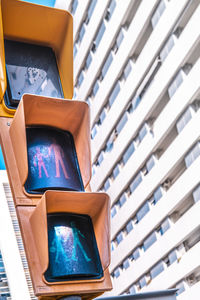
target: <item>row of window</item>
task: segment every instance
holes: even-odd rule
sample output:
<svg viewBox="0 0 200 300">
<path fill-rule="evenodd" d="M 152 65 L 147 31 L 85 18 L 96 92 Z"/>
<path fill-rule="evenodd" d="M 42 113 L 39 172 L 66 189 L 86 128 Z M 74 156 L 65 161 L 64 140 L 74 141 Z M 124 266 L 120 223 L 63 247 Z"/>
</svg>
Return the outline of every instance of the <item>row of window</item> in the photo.
<svg viewBox="0 0 200 300">
<path fill-rule="evenodd" d="M 3 260 L 1 253 L 0 251 L 0 297 L 4 297 L 6 299 L 4 300 L 8 299 L 9 296 L 10 298 L 9 288 L 6 274 L 4 265 Z"/>
<path fill-rule="evenodd" d="M 85 63 L 78 76 L 77 83 L 76 81 L 75 87 L 78 88 L 80 87 L 84 79 L 85 70 L 86 71 L 87 71 L 92 61 L 93 57 L 93 55 L 96 51 L 101 41 L 106 29 L 106 22 L 110 21 L 112 15 L 116 6 L 116 0 L 111 0 L 107 8 L 105 16 L 100 25 L 92 43 L 92 45 L 87 54 L 86 57 Z M 78 46 L 81 42 L 86 31 L 86 25 L 88 25 L 90 19 L 95 7 L 97 0 L 92 0 L 90 4 L 89 9 L 87 12 L 87 16 L 80 29 L 78 37 L 75 43 L 74 44 L 74 59 L 76 55 L 78 50 Z M 98 89 L 98 80 L 97 80 L 93 87 L 92 91 L 94 95 L 95 95 Z M 111 63 L 112 59 L 110 55 L 108 63 L 106 64 Z M 105 64 L 103 72 L 107 71 L 106 70 Z"/>
<path fill-rule="evenodd" d="M 115 269 L 112 274 L 112 275 L 114 278 L 118 278 L 121 274 L 122 271 L 125 270 L 130 267 L 132 263 L 141 257 L 141 256 L 144 252 L 148 250 L 148 248 L 154 244 L 160 236 L 164 234 L 171 226 L 171 222 L 169 218 L 167 218 L 159 227 L 157 230 L 152 233 L 144 240 L 142 244 L 132 251 L 132 253 L 127 257 L 123 260 L 122 264 Z"/>
<path fill-rule="evenodd" d="M 17 217 L 15 208 L 11 193 L 10 187 L 8 183 L 4 183 L 3 185 L 8 203 L 9 210 L 12 221 L 13 226 L 16 237 L 17 243 L 20 253 L 21 260 L 22 262 L 25 275 L 29 291 L 31 299 L 34 300 L 38 299 L 36 298 L 34 294 L 32 283 L 30 276 L 29 269 L 27 261 L 23 243 L 20 230 L 19 223 Z"/>
<path fill-rule="evenodd" d="M 104 107 L 100 115 L 101 116 L 101 114 L 105 115 L 105 111 L 109 109 L 112 105 L 114 102 L 118 94 L 120 89 L 120 85 L 118 81 L 114 87 L 107 104 Z M 155 16 L 158 16 L 156 17 L 157 23 L 161 16 L 165 6 L 164 1 L 161 1 L 152 18 L 152 25 L 155 24 Z M 125 29 L 121 28 L 117 37 L 116 42 L 114 49 L 118 50 L 119 47 L 124 37 L 125 33 Z M 132 69 L 132 64 L 133 64 L 131 59 L 130 58 L 125 68 L 123 73 L 122 78 L 126 80 Z M 105 62 L 105 64 L 102 70 L 102 75 L 103 79 L 105 75 L 104 72 L 105 69 L 107 73 L 107 71 L 112 61 L 112 52 L 111 52 Z M 96 134 L 98 125 L 102 124 L 102 118 L 100 117 L 99 119 L 94 126 L 92 130 L 92 137 L 93 139 Z M 137 96 L 135 100 L 134 108 L 136 108 L 140 101 L 141 96 Z M 93 96 L 95 96 L 95 93 L 93 93 Z M 95 83 L 94 86 L 95 88 Z"/>
<path fill-rule="evenodd" d="M 132 156 L 135 151 L 136 147 L 138 147 L 145 137 L 150 132 L 151 134 L 151 130 L 147 123 L 145 123 L 139 131 L 134 140 L 130 143 L 128 147 L 123 153 L 121 157 L 117 163 L 115 165 L 111 173 L 103 184 L 101 190 L 107 191 L 109 188 L 111 184 L 116 178 L 120 172 L 120 169 L 125 166 L 125 165 L 130 157 Z M 142 180 L 143 174 L 144 172 L 145 176 L 148 171 L 147 170 L 148 168 L 150 172 L 151 166 L 152 168 L 155 163 L 155 155 L 154 155 L 147 160 L 146 165 L 146 172 L 145 172 L 141 170 L 130 185 L 130 193 L 134 193 L 133 192 Z M 101 152 L 99 156 L 97 162 L 99 166 L 102 163 L 103 159 L 103 153 Z"/>
<path fill-rule="evenodd" d="M 131 186 L 127 189 L 122 192 L 118 199 L 114 204 L 111 209 L 111 217 L 113 218 L 116 216 L 120 209 L 129 198 L 131 194 L 141 182 L 143 176 L 149 173 L 155 164 L 158 158 L 157 154 L 150 155 L 150 157 L 142 168 L 140 173 L 136 177 L 133 181 Z M 142 218 L 139 216 L 144 216 L 148 212 L 150 207 L 149 203 L 155 205 L 162 196 L 164 192 L 163 188 L 169 188 L 170 184 L 170 180 L 165 180 L 162 186 L 158 187 L 150 198 L 141 208 L 136 215 L 137 219 L 133 222 L 135 223 L 139 222 Z M 198 100 L 194 100 L 193 104 L 189 105 L 178 120 L 176 126 L 178 133 L 180 133 L 190 120 L 191 120 L 195 113 L 199 108 L 200 104 Z M 194 145 L 192 149 L 187 153 L 184 159 L 185 161 L 185 166 L 188 168 L 197 157 L 199 156 L 200 152 L 199 142 Z M 119 162 L 113 170 L 112 174 L 109 178 L 113 180 L 117 177 L 120 172 L 120 169 L 123 165 L 121 161 Z M 123 155 L 123 158 L 128 158 L 135 152 L 135 146 L 133 149 L 133 141 L 127 149 L 126 155 Z M 104 188 L 109 187 L 110 181 L 106 181 L 106 187 L 104 183 Z M 161 151 L 157 151 L 160 156 Z M 126 161 L 125 160 L 122 162 L 126 163 Z"/>
<path fill-rule="evenodd" d="M 152 205 L 154 207 L 164 194 L 165 192 L 161 185 L 159 186 L 152 194 L 150 198 L 142 205 L 136 213 L 131 219 L 127 221 L 123 229 L 117 234 L 115 239 L 111 242 L 111 249 L 112 251 L 120 244 L 127 234 L 129 234 L 133 229 L 144 217 L 150 210 Z M 117 207 L 115 204 L 111 210 L 111 216 L 113 217 L 116 215 L 117 211 Z M 119 198 L 122 199 L 123 197 L 123 201 L 124 201 L 124 194 Z M 164 231 L 164 227 L 159 230 Z M 121 202 L 124 204 L 125 202 Z M 165 224 L 162 225 L 165 226 Z"/>
<path fill-rule="evenodd" d="M 198 229 L 194 232 L 193 232 L 191 236 L 187 237 L 185 241 L 175 248 L 168 253 L 162 260 L 158 262 L 145 274 L 136 282 L 132 285 L 126 293 L 134 294 L 145 286 L 149 284 L 151 281 L 153 279 L 166 269 L 166 268 L 171 266 L 175 262 L 179 262 L 182 256 L 190 249 L 196 244 L 200 241 L 200 237 Z M 122 272 L 131 267 L 134 262 L 152 245 L 156 242 L 159 236 L 164 234 L 173 224 L 169 216 L 157 229 L 157 230 L 152 233 L 144 240 L 142 245 L 133 250 L 133 251 L 129 256 L 124 259 L 120 266 L 115 269 L 111 275 L 114 278 L 118 278 L 122 273 Z M 200 183 L 194 190 L 192 194 L 193 198 L 193 204 L 200 200 Z M 181 288 L 178 294 L 179 294 L 185 290 Z M 179 288 L 179 283 L 175 286 Z"/>
<path fill-rule="evenodd" d="M 124 114 L 109 138 L 104 149 L 101 151 L 99 156 L 97 159 L 96 163 L 93 164 L 93 176 L 95 173 L 95 167 L 100 165 L 104 159 L 104 155 L 112 150 L 113 146 L 113 144 L 119 134 L 127 122 L 129 117 L 129 114 L 133 112 L 133 110 L 129 106 L 129 110 L 126 112 Z M 183 73 L 185 74 L 184 75 L 189 73 L 192 67 L 191 64 L 185 64 L 182 69 L 178 73 L 178 74 L 170 85 L 168 89 L 168 94 L 172 97 L 183 81 Z M 191 118 L 192 117 L 193 109 L 191 106 L 185 113 L 183 117 L 177 122 L 177 128 L 178 132 L 180 132 L 184 126 L 184 121 L 186 125 L 187 123 Z M 147 131 L 147 125 L 146 122 L 139 132 L 138 137 L 136 137 L 136 139 L 137 143 L 141 141 L 145 135 Z M 110 184 L 110 178 L 108 178 L 105 183 L 106 184 L 104 188 L 106 190 L 109 188 Z M 114 166 L 114 171 L 118 164 L 119 165 L 123 166 L 124 164 L 123 159 L 122 157 L 120 161 Z M 131 149 L 135 148 L 133 143 L 131 147 Z M 111 173 L 111 178 L 115 178 L 115 174 L 114 177 Z M 181 78 L 182 80 L 179 79 Z M 173 89 L 173 94 L 172 92 Z"/>
<path fill-rule="evenodd" d="M 163 188 L 168 188 L 171 184 L 171 182 L 166 180 L 163 184 L 163 187 L 159 186 L 155 191 L 151 197 L 147 200 L 137 212 L 135 216 L 127 223 L 132 226 L 131 227 L 126 224 L 123 230 L 117 235 L 115 240 L 113 242 L 113 246 L 114 244 L 118 245 L 123 239 L 123 236 L 129 233 L 133 228 L 133 224 L 135 224 L 139 222 L 150 210 L 151 204 L 155 205 L 162 196 L 164 192 Z M 111 212 L 111 216 L 113 219 L 116 215 L 118 211 L 124 204 L 127 201 L 130 194 L 134 192 L 134 191 L 141 182 L 142 180 L 142 176 L 145 174 L 140 171 L 139 173 L 134 179 L 129 186 L 129 188 L 121 194 L 119 198 L 113 206 L 112 205 Z M 186 168 L 188 168 L 200 155 L 200 142 L 198 141 L 189 151 L 185 156 L 184 159 Z M 146 174 L 148 167 L 152 168 L 153 164 L 148 165 L 147 163 L 143 169 L 144 173 L 144 169 Z M 190 108 L 186 109 L 186 113 L 191 107 L 190 105 L 189 107 Z M 182 117 L 179 121 L 185 116 L 185 112 Z"/>
<path fill-rule="evenodd" d="M 134 217 L 126 223 L 123 229 L 118 233 L 116 237 L 112 242 L 112 250 L 121 243 L 125 236 L 132 230 L 135 225 L 135 224 L 139 223 L 146 214 L 150 211 L 151 207 L 151 205 L 155 205 L 160 199 L 163 195 L 164 191 L 163 187 L 159 186 L 155 191 L 152 196 L 148 199 L 136 213 Z M 197 142 L 192 148 L 189 152 L 184 158 L 187 169 L 200 155 L 200 142 Z M 119 199 L 113 206 L 111 210 L 111 217 L 113 218 L 117 213 L 118 208 L 122 208 L 121 207 L 127 200 L 127 191 L 121 195 Z M 144 250 L 148 248 L 151 243 L 156 240 L 156 234 L 154 233 L 150 235 L 144 243 Z M 193 196 L 195 202 L 199 200 L 200 194 L 200 189 L 199 187 L 194 191 Z M 161 233 L 162 232 L 164 231 L 164 227 L 168 226 L 164 223 L 161 229 Z M 137 184 L 141 182 L 137 181 Z M 165 185 L 164 183 L 163 186 Z M 131 184 L 130 187 L 131 189 Z"/>
<path fill-rule="evenodd" d="M 158 56 L 157 62 L 153 64 L 149 72 L 145 77 L 132 102 L 132 108 L 133 112 L 137 107 L 141 100 L 151 83 L 161 64 L 166 58 L 174 46 L 176 41 L 180 36 L 182 29 L 181 27 L 177 27 L 172 33 L 171 35 L 160 52 Z M 178 73 L 171 84 L 168 89 L 168 93 L 171 98 L 178 88 L 183 81 L 184 77 L 188 74 L 192 66 L 191 64 L 186 64 Z M 91 138 L 94 139 L 99 129 L 106 117 L 106 115 L 109 109 L 109 101 L 103 108 L 100 114 L 99 120 L 95 123 L 92 129 L 91 134 Z M 132 69 L 133 62 L 130 58 L 124 70 L 124 76 L 123 76 L 126 80 Z M 119 122 L 119 128 L 123 128 L 127 120 L 127 113 L 126 111 Z M 163 7 L 163 2 L 162 0 L 158 7 L 158 11 L 160 6 Z M 107 142 L 110 144 L 110 137 Z M 120 85 L 118 85 L 119 90 Z M 116 96 L 119 94 L 117 92 Z M 117 90 L 117 85 L 116 88 Z"/>
</svg>

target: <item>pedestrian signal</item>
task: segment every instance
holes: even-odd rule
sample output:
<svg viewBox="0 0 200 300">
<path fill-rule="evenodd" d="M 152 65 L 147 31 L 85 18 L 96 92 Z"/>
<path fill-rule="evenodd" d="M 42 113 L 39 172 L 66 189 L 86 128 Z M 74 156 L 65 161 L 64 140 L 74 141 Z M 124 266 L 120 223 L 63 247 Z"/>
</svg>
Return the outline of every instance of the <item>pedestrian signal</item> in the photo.
<svg viewBox="0 0 200 300">
<path fill-rule="evenodd" d="M 71 280 L 83 280 L 88 278 L 95 279 L 102 278 L 103 272 L 94 233 L 93 226 L 90 216 L 81 214 L 61 213 L 55 213 L 51 214 L 47 214 L 48 236 L 49 262 L 48 268 L 44 275 L 46 280 L 49 282 L 53 282 Z"/>
<path fill-rule="evenodd" d="M 23 96 L 13 119 L 9 127 L 6 117 L 0 119 L 2 146 L 5 158 L 6 166 L 12 183 L 11 187 L 16 205 L 35 205 L 46 189 L 58 189 L 65 190 L 84 191 L 89 182 L 91 174 L 90 133 L 89 107 L 85 102 L 50 98 L 27 94 Z"/>
<path fill-rule="evenodd" d="M 28 177 L 25 184 L 25 188 L 28 193 L 38 193 L 40 194 L 49 189 L 58 189 L 83 191 L 84 189 L 78 162 L 74 141 L 72 134 L 68 131 L 61 130 L 56 128 L 46 127 L 27 127 L 26 130 L 27 147 L 28 161 Z"/>
<path fill-rule="evenodd" d="M 73 20 L 71 15 L 66 11 L 17 0 L 1 0 L 2 21 L 0 31 L 0 74 L 1 78 L 0 87 L 0 116 L 13 117 L 16 109 L 23 94 L 27 93 L 58 98 L 66 98 L 71 99 L 73 94 Z"/>
<path fill-rule="evenodd" d="M 70 192 L 58 191 L 46 191 L 36 206 L 37 207 L 17 206 L 17 212 L 19 217 L 22 234 L 27 255 L 28 262 L 34 289 L 36 296 L 48 296 L 52 296 L 80 295 L 81 297 L 89 299 L 95 297 L 112 288 L 108 268 L 110 261 L 110 201 L 108 195 L 104 193 Z"/>
</svg>

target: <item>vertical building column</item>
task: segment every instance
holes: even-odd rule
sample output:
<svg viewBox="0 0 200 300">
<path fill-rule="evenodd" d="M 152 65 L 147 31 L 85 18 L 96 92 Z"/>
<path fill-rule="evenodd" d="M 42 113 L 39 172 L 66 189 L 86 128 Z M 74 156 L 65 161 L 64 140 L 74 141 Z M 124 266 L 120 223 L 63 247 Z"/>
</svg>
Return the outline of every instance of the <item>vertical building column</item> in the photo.
<svg viewBox="0 0 200 300">
<path fill-rule="evenodd" d="M 28 300 L 31 299 L 30 296 L 20 255 L 14 230 L 8 206 L 5 192 L 3 184 L 8 182 L 6 171 L 0 171 L 0 247 L 7 276 L 11 297 L 12 300 L 19 300 L 24 299 Z"/>
</svg>

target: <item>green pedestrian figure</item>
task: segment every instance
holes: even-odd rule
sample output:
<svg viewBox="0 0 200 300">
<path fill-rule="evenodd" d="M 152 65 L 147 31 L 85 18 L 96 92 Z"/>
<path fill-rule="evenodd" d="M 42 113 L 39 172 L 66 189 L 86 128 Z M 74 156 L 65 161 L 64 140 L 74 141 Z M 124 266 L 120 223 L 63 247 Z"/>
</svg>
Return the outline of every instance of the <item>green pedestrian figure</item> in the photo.
<svg viewBox="0 0 200 300">
<path fill-rule="evenodd" d="M 77 247 L 79 246 L 80 251 L 81 250 L 84 257 L 87 262 L 91 261 L 91 258 L 88 257 L 85 250 L 84 249 L 79 238 L 79 236 L 83 237 L 84 238 L 86 237 L 80 232 L 81 231 L 77 229 L 74 221 L 73 220 L 70 224 L 73 232 L 73 240 L 74 238 L 73 245 L 73 250 L 71 258 L 73 261 L 77 261 L 76 252 Z"/>
</svg>

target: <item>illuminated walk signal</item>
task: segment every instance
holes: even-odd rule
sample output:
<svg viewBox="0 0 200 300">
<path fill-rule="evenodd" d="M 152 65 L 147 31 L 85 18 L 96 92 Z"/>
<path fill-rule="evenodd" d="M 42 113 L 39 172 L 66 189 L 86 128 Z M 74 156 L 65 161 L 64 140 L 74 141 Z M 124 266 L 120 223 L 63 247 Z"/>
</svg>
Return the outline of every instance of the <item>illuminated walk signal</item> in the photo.
<svg viewBox="0 0 200 300">
<path fill-rule="evenodd" d="M 56 128 L 39 126 L 40 127 L 29 126 L 31 127 L 26 127 L 27 151 L 28 159 L 28 177 L 24 185 L 27 192 L 31 194 L 40 194 L 49 189 L 59 189 L 70 190 L 83 191 L 84 189 L 78 162 L 74 141 L 72 134 L 68 131 L 61 130 Z"/>
<path fill-rule="evenodd" d="M 7 118 L 0 118 L 1 134 L 1 141 L 8 173 L 10 178 L 12 191 L 14 196 L 15 205 L 35 205 L 43 193 L 49 189 L 83 191 L 88 184 L 91 176 L 90 134 L 90 130 L 89 107 L 85 102 L 60 99 L 56 99 L 25 94 L 22 98 L 15 115 L 8 126 Z"/>
<path fill-rule="evenodd" d="M 89 299 L 99 295 L 105 291 L 112 289 L 108 268 L 110 261 L 110 201 L 108 196 L 104 193 L 71 192 L 55 191 L 47 191 L 38 203 L 36 207 L 21 206 L 17 206 L 17 212 L 20 220 L 20 224 L 32 279 L 34 289 L 36 296 L 53 296 L 67 295 L 81 295 L 81 297 Z"/>
<path fill-rule="evenodd" d="M 27 93 L 58 98 L 64 98 L 71 99 L 73 95 L 73 19 L 69 12 L 45 6 L 38 5 L 18 0 L 1 0 L 2 21 L 0 25 L 0 116 L 13 117 L 16 109 L 23 94 Z"/>
</svg>

